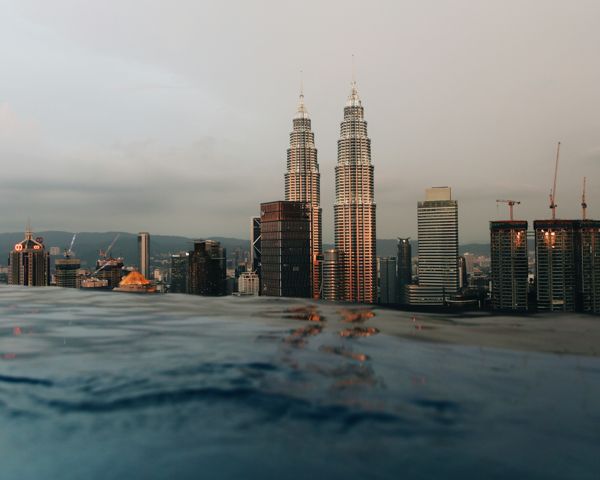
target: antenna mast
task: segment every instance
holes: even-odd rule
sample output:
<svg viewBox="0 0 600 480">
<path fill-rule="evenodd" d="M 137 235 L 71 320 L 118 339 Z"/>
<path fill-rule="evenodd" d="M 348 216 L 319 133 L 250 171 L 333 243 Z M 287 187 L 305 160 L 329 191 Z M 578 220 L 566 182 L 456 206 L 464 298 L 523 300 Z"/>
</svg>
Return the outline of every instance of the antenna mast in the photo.
<svg viewBox="0 0 600 480">
<path fill-rule="evenodd" d="M 550 207 L 552 210 L 552 219 L 555 219 L 555 210 L 557 206 L 555 203 L 556 188 L 557 174 L 559 158 L 560 146 L 560 142 L 558 142 L 557 157 L 556 161 L 555 174 L 554 183 L 554 187 L 550 195 L 550 200 L 551 202 Z"/>
<path fill-rule="evenodd" d="M 586 177 L 584 177 L 583 189 L 582 202 L 581 207 L 582 205 L 583 213 L 583 220 L 586 220 L 586 211 L 587 205 L 585 201 L 586 181 Z"/>
</svg>

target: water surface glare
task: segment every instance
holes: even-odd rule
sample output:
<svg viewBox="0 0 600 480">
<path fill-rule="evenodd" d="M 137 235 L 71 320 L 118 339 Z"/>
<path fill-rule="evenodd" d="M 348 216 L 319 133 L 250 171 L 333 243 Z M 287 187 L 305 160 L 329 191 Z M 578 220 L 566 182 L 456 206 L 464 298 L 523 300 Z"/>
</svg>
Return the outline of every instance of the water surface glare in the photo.
<svg viewBox="0 0 600 480">
<path fill-rule="evenodd" d="M 595 356 L 600 336 L 599 318 L 579 315 L 514 317 L 481 315 L 421 315 L 368 306 L 292 299 L 147 295 L 4 286 L 0 288 L 0 479 L 213 478 L 473 478 L 596 479 L 600 470 L 600 360 Z"/>
</svg>

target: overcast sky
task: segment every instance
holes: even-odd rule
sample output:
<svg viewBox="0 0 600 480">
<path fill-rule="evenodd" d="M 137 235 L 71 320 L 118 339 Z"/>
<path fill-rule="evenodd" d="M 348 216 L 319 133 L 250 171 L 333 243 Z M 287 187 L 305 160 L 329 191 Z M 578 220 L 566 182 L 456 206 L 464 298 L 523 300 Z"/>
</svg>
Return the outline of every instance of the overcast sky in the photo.
<svg viewBox="0 0 600 480">
<path fill-rule="evenodd" d="M 515 219 L 550 218 L 549 195 L 553 183 L 557 143 L 562 141 L 557 190 L 557 218 L 581 218 L 582 179 L 587 175 L 588 218 L 600 218 L 600 2 L 551 0 L 286 1 L 114 0 L 9 0 L 0 3 L 0 203 L 0 232 L 24 231 L 30 216 L 33 230 L 102 231 L 117 230 L 198 237 L 225 236 L 250 238 L 250 216 L 259 214 L 259 203 L 283 199 L 287 149 L 303 71 L 305 103 L 312 121 L 321 174 L 324 241 L 333 242 L 334 171 L 342 112 L 350 89 L 353 53 L 356 61 L 356 81 L 372 141 L 378 238 L 417 237 L 416 206 L 429 186 L 450 186 L 459 206 L 460 243 L 489 242 L 488 221 L 508 218 L 508 205 L 495 203 L 497 198 L 522 201 L 515 209 Z"/>
</svg>

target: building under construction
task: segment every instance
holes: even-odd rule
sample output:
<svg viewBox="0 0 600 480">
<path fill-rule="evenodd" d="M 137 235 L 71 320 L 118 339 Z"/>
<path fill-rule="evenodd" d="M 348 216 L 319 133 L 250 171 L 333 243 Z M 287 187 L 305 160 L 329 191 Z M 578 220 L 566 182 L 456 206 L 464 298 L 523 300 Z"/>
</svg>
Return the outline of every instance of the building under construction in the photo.
<svg viewBox="0 0 600 480">
<path fill-rule="evenodd" d="M 578 258 L 577 287 L 581 311 L 592 313 L 600 314 L 600 278 L 597 277 L 600 275 L 600 221 L 592 220 L 583 220 L 579 222 L 578 248 L 577 251 Z"/>
<path fill-rule="evenodd" d="M 506 221 L 490 221 L 492 281 L 491 304 L 494 309 L 526 310 L 528 306 L 527 298 L 528 278 L 527 233 L 527 221 L 506 220 Z"/>
<path fill-rule="evenodd" d="M 55 260 L 56 276 L 56 284 L 58 287 L 71 288 L 81 288 L 81 278 L 78 272 L 80 265 L 80 260 L 67 257 L 67 258 Z"/>
<path fill-rule="evenodd" d="M 124 266 L 123 258 L 114 259 L 111 255 L 110 259 L 98 260 L 96 264 L 96 272 L 92 275 L 100 280 L 108 280 L 107 288 L 111 290 L 117 287 L 123 278 L 123 264 Z"/>
<path fill-rule="evenodd" d="M 538 220 L 534 222 L 536 245 L 537 306 L 539 310 L 551 311 L 578 311 L 592 313 L 600 313 L 600 279 L 596 277 L 600 272 L 600 222 L 593 220 L 568 220 L 555 219 L 551 220 Z"/>
</svg>

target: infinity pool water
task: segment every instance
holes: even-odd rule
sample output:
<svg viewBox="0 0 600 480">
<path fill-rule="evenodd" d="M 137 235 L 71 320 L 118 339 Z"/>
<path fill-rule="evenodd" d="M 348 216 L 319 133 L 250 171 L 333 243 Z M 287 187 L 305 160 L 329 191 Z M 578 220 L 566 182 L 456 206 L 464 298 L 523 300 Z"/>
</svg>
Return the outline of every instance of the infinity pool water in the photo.
<svg viewBox="0 0 600 480">
<path fill-rule="evenodd" d="M 359 305 L 291 299 L 148 295 L 2 286 L 0 290 L 0 479 L 97 479 L 380 478 L 597 479 L 600 471 L 600 360 L 595 357 L 599 330 L 597 317 L 567 316 L 492 317 L 483 315 L 419 315 Z"/>
</svg>

